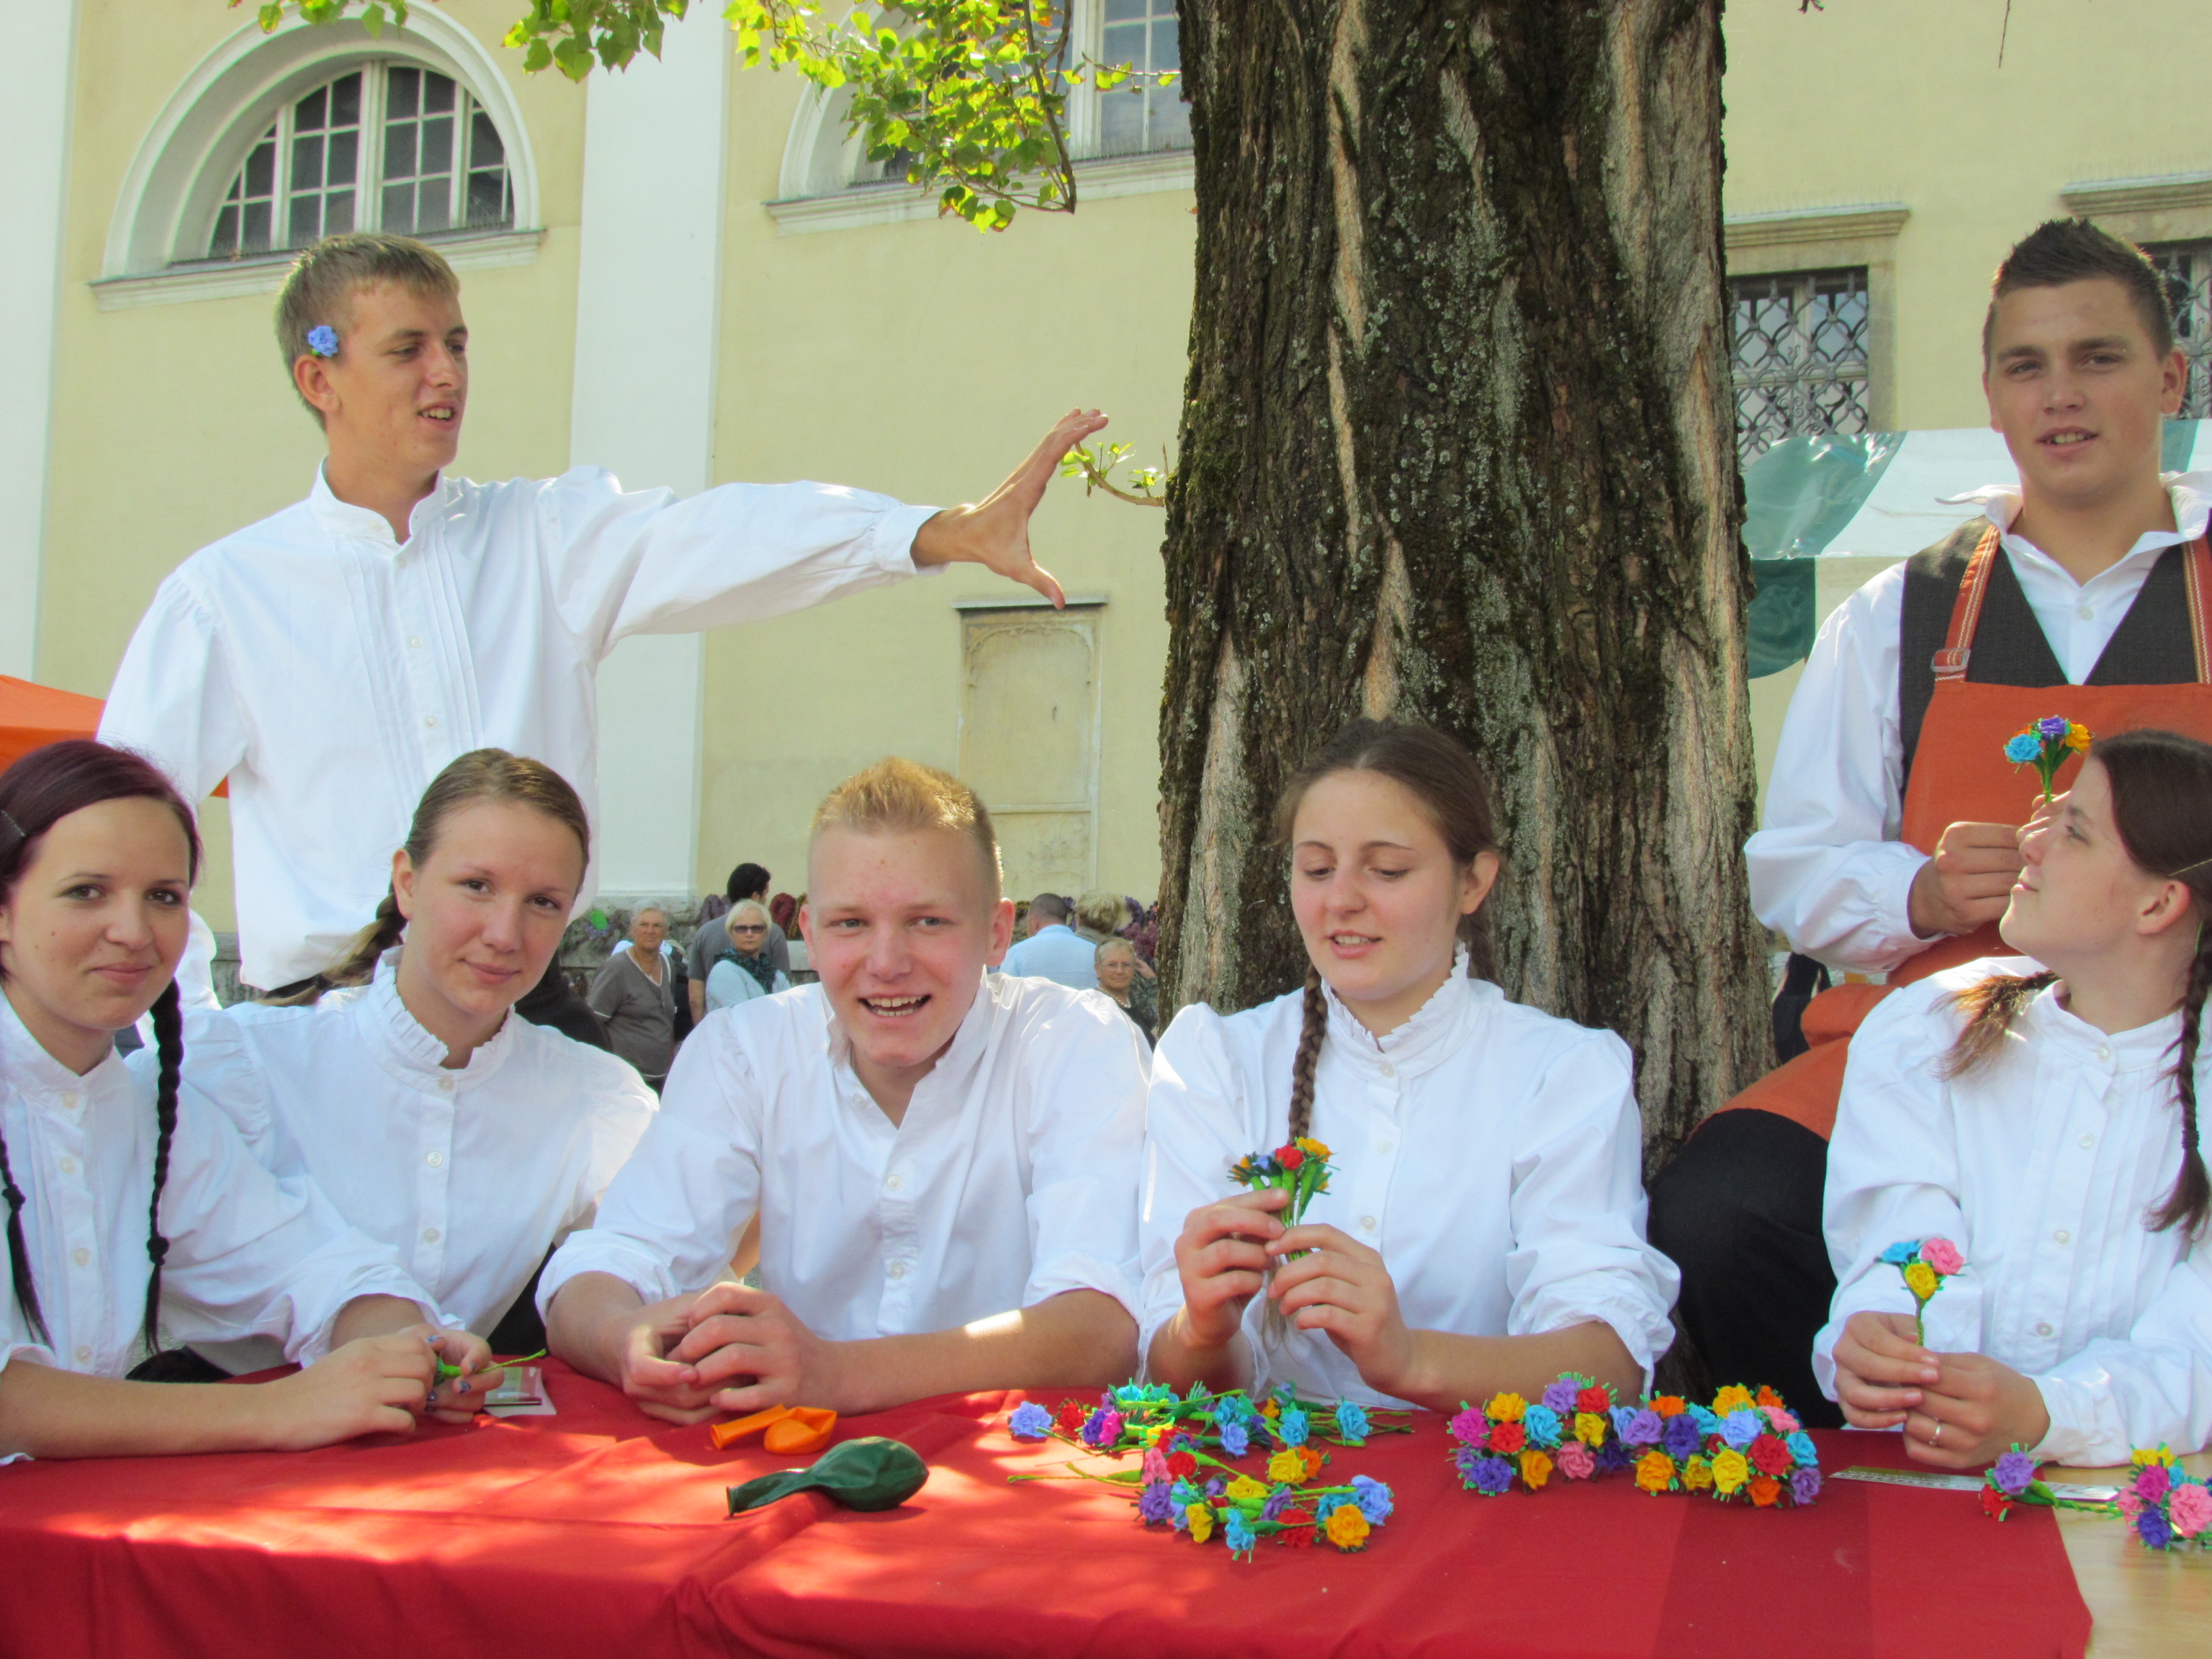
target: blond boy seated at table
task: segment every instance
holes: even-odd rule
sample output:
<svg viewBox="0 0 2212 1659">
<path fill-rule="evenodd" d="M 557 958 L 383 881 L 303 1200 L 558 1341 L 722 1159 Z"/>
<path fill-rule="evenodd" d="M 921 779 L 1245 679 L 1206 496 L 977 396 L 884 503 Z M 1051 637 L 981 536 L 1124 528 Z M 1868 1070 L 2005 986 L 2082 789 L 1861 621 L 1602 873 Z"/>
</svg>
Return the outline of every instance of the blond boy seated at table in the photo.
<svg viewBox="0 0 2212 1659">
<path fill-rule="evenodd" d="M 814 817 L 801 927 L 821 982 L 711 1012 L 678 1054 L 655 1122 L 605 1194 L 593 1226 L 570 1237 L 544 1270 L 539 1293 L 554 1352 L 581 1370 L 621 1386 L 647 1413 L 678 1423 L 787 1403 L 862 1413 L 937 1394 L 988 1388 L 1116 1382 L 1135 1370 L 1135 1224 L 1147 1065 L 1136 1030 L 1105 998 L 1037 980 L 986 974 L 1005 957 L 1013 927 L 988 812 L 972 790 L 944 772 L 889 758 L 833 789 Z M 758 1214 L 762 1290 L 719 1281 L 738 1233 Z"/>
</svg>

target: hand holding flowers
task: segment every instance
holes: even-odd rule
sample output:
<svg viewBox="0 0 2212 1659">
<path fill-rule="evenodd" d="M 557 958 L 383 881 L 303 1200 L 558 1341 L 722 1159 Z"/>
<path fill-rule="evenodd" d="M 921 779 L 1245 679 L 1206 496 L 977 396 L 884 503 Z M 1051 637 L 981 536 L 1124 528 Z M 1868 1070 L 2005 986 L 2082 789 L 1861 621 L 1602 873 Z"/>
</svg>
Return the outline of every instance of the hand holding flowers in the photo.
<svg viewBox="0 0 2212 1659">
<path fill-rule="evenodd" d="M 2047 803 L 2053 799 L 2055 775 L 2066 761 L 2087 750 L 2093 738 L 2087 726 L 2058 715 L 2038 720 L 2007 741 L 2003 751 L 2006 758 L 2019 765 L 2033 765 L 2041 778 L 2043 800 Z"/>
</svg>

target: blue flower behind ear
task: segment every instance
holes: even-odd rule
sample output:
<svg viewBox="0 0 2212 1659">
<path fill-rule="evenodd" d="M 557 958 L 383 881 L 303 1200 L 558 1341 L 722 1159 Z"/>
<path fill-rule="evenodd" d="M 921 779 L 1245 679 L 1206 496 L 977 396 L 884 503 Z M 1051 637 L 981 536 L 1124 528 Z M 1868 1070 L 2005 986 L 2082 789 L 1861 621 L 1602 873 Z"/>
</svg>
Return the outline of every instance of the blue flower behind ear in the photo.
<svg viewBox="0 0 2212 1659">
<path fill-rule="evenodd" d="M 334 329 L 327 325 L 318 325 L 310 329 L 307 337 L 308 345 L 316 355 L 327 358 L 336 356 L 338 347 L 338 337 Z"/>
</svg>

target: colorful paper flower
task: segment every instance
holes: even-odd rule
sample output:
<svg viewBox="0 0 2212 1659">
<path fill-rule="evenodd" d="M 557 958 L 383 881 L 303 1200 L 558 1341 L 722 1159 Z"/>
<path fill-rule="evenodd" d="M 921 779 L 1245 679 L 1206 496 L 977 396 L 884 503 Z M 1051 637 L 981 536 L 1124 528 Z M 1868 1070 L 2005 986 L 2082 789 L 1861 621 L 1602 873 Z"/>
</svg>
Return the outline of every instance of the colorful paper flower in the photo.
<svg viewBox="0 0 2212 1659">
<path fill-rule="evenodd" d="M 2068 758 L 2085 753 L 2093 738 L 2087 726 L 2057 715 L 2040 719 L 2004 742 L 2004 757 L 2016 765 L 2034 765 L 2041 779 L 2045 802 L 2053 799 L 2055 775 Z"/>
<path fill-rule="evenodd" d="M 1492 1396 L 1485 1407 L 1486 1414 L 1496 1422 L 1519 1422 L 1525 1413 L 1526 1401 L 1521 1395 L 1510 1392 L 1504 1392 Z"/>
<path fill-rule="evenodd" d="M 1608 1414 L 1614 1402 L 1612 1392 L 1608 1386 L 1586 1385 L 1578 1391 L 1576 1401 L 1577 1413 Z"/>
<path fill-rule="evenodd" d="M 1675 1483 L 1675 1463 L 1664 1451 L 1654 1449 L 1645 1453 L 1636 1463 L 1636 1484 L 1640 1490 L 1654 1495 L 1672 1490 Z"/>
<path fill-rule="evenodd" d="M 1546 1407 L 1564 1419 L 1571 1416 L 1577 1411 L 1578 1389 L 1575 1379 L 1570 1376 L 1564 1376 L 1546 1388 L 1541 1395 L 1541 1402 Z"/>
<path fill-rule="evenodd" d="M 1747 1448 L 1765 1431 L 1765 1425 L 1755 1409 L 1747 1408 L 1731 1413 L 1723 1419 L 1721 1429 L 1721 1437 L 1729 1447 L 1740 1451 Z"/>
<path fill-rule="evenodd" d="M 1286 1447 L 1274 1452 L 1267 1464 L 1266 1472 L 1270 1480 L 1295 1483 L 1303 1481 L 1305 1477 L 1304 1463 L 1296 1449 Z"/>
<path fill-rule="evenodd" d="M 1932 1237 L 1923 1241 L 1920 1252 L 1923 1260 L 1940 1275 L 1950 1276 L 1961 1271 L 1965 1264 L 1963 1256 L 1955 1244 L 1945 1238 Z"/>
<path fill-rule="evenodd" d="M 1723 1419 L 1737 1411 L 1753 1408 L 1757 1403 L 1750 1390 L 1740 1385 L 1729 1385 L 1722 1388 L 1717 1392 L 1711 1406 L 1711 1412 L 1717 1416 Z"/>
<path fill-rule="evenodd" d="M 2028 1455 L 2015 1448 L 1998 1456 L 1991 1469 L 1996 1484 L 2008 1496 L 2017 1498 L 2035 1477 L 2035 1464 Z"/>
<path fill-rule="evenodd" d="M 2014 1501 L 1997 1489 L 1985 1485 L 1980 1493 L 1981 1504 L 1985 1515 L 2002 1521 L 2007 1517 Z"/>
<path fill-rule="evenodd" d="M 1395 1506 L 1391 1489 L 1386 1485 L 1365 1475 L 1357 1475 L 1352 1478 L 1353 1499 L 1370 1525 L 1379 1525 L 1388 1518 Z"/>
<path fill-rule="evenodd" d="M 1140 1465 L 1142 1476 L 1146 1482 L 1163 1482 L 1172 1479 L 1173 1474 L 1166 1455 L 1155 1445 L 1146 1449 L 1143 1454 Z"/>
<path fill-rule="evenodd" d="M 2212 1491 L 2200 1484 L 2183 1483 L 2172 1492 L 2167 1508 L 2167 1518 L 2176 1536 L 2187 1540 L 2195 1540 L 2212 1528 Z"/>
<path fill-rule="evenodd" d="M 2134 1525 L 2142 1541 L 2151 1548 L 2162 1550 L 2171 1547 L 2173 1538 L 2172 1529 L 2164 1510 L 2158 1507 L 2147 1507 L 2135 1517 Z"/>
<path fill-rule="evenodd" d="M 1225 1485 L 1224 1494 L 1231 1502 L 1242 1505 L 1263 1504 L 1268 1495 L 1268 1486 L 1248 1475 L 1240 1474 Z"/>
<path fill-rule="evenodd" d="M 1232 1555 L 1249 1556 L 1257 1544 L 1257 1535 L 1242 1512 L 1232 1510 L 1224 1516 L 1224 1537 L 1225 1545 Z"/>
<path fill-rule="evenodd" d="M 1468 1461 L 1462 1465 L 1462 1473 L 1468 1485 L 1486 1495 L 1499 1495 L 1509 1490 L 1514 1477 L 1514 1466 L 1499 1457 L 1485 1455 L 1462 1453 Z"/>
<path fill-rule="evenodd" d="M 1917 1301 L 1924 1303 L 1935 1294 L 1940 1285 L 1940 1278 L 1933 1267 L 1926 1261 L 1915 1261 L 1906 1266 L 1903 1271 L 1905 1282 Z"/>
<path fill-rule="evenodd" d="M 1154 1481 L 1145 1486 L 1140 1492 L 1139 1502 L 1139 1515 L 1146 1525 L 1152 1526 L 1170 1522 L 1176 1512 L 1170 1499 L 1169 1487 L 1166 1482 Z"/>
<path fill-rule="evenodd" d="M 1188 1478 L 1196 1474 L 1198 1465 L 1195 1455 L 1188 1450 L 1181 1449 L 1169 1452 L 1164 1460 L 1169 1474 L 1177 1478 Z"/>
<path fill-rule="evenodd" d="M 335 357 L 338 349 L 338 337 L 335 330 L 328 325 L 319 324 L 310 328 L 306 337 L 308 346 L 314 354 L 324 358 Z"/>
<path fill-rule="evenodd" d="M 1606 1417 L 1597 1413 L 1578 1412 L 1574 1419 L 1574 1431 L 1576 1439 L 1587 1446 L 1596 1447 L 1605 1441 L 1607 1425 Z"/>
<path fill-rule="evenodd" d="M 1589 1479 L 1595 1472 L 1595 1460 L 1588 1445 L 1580 1440 L 1569 1440 L 1559 1448 L 1555 1455 L 1557 1470 L 1565 1478 L 1577 1480 Z"/>
<path fill-rule="evenodd" d="M 1356 1402 L 1343 1401 L 1337 1405 L 1334 1415 L 1337 1437 L 1349 1445 L 1363 1445 L 1369 1435 L 1369 1421 L 1365 1410 Z"/>
<path fill-rule="evenodd" d="M 1195 1542 L 1205 1543 L 1210 1537 L 1214 1527 L 1214 1516 L 1211 1507 L 1204 1504 L 1194 1504 L 1188 1506 L 1184 1512 L 1188 1532 Z"/>
<path fill-rule="evenodd" d="M 1689 1457 L 1701 1448 L 1704 1438 L 1694 1419 L 1686 1413 L 1665 1419 L 1665 1427 L 1662 1443 L 1668 1454 L 1679 1461 Z"/>
<path fill-rule="evenodd" d="M 1916 1338 L 1925 1346 L 1924 1312 L 1928 1302 L 1939 1291 L 1943 1279 L 1964 1267 L 1964 1259 L 1948 1239 L 1903 1240 L 1886 1249 L 1881 1259 L 1899 1267 L 1905 1286 L 1915 1299 Z"/>
<path fill-rule="evenodd" d="M 1522 1427 L 1530 1445 L 1547 1449 L 1557 1446 L 1561 1437 L 1562 1426 L 1559 1414 L 1549 1407 L 1540 1403 L 1533 1403 L 1526 1406 L 1522 1420 Z"/>
<path fill-rule="evenodd" d="M 1480 1448 L 1486 1446 L 1489 1430 L 1489 1421 L 1480 1411 L 1463 1404 L 1461 1411 L 1450 1418 L 1447 1424 L 1447 1432 L 1461 1444 Z"/>
<path fill-rule="evenodd" d="M 1032 1401 L 1025 1401 L 1014 1409 L 1009 1421 L 1009 1431 L 1015 1438 L 1025 1440 L 1041 1440 L 1048 1437 L 1053 1428 L 1053 1419 L 1044 1407 Z"/>
<path fill-rule="evenodd" d="M 1710 1459 L 1701 1455 L 1692 1456 L 1684 1462 L 1681 1473 L 1682 1483 L 1686 1490 L 1698 1492 L 1711 1490 L 1714 1482 Z"/>
<path fill-rule="evenodd" d="M 1779 1438 L 1770 1434 L 1761 1434 L 1752 1442 L 1747 1450 L 1747 1456 L 1752 1464 L 1762 1473 L 1778 1478 L 1786 1476 L 1792 1468 L 1795 1460 L 1788 1446 Z"/>
<path fill-rule="evenodd" d="M 1493 1422 L 1490 1429 L 1489 1442 L 1491 1449 L 1507 1455 L 1516 1455 L 1525 1448 L 1527 1437 L 1523 1425 L 1517 1421 Z"/>
<path fill-rule="evenodd" d="M 1741 1489 L 1750 1476 L 1749 1465 L 1742 1455 L 1735 1449 L 1724 1449 L 1711 1459 L 1712 1478 L 1716 1489 L 1725 1497 Z"/>
<path fill-rule="evenodd" d="M 1079 1402 L 1072 1400 L 1063 1402 L 1054 1419 L 1054 1425 L 1058 1432 L 1070 1438 L 1079 1437 L 1091 1411 Z"/>
<path fill-rule="evenodd" d="M 2152 1464 L 2139 1469 L 2133 1481 L 2135 1492 L 2146 1502 L 2155 1503 L 2166 1497 L 2171 1488 L 2172 1480 L 2166 1466 Z"/>
<path fill-rule="evenodd" d="M 1365 1548 L 1370 1524 L 1358 1507 L 1353 1504 L 1346 1504 L 1333 1510 L 1328 1518 L 1325 1528 L 1327 1539 L 1341 1551 L 1350 1553 Z"/>
<path fill-rule="evenodd" d="M 1687 1408 L 1686 1402 L 1679 1396 L 1662 1395 L 1655 1397 L 1649 1402 L 1650 1407 L 1663 1419 L 1669 1420 L 1686 1413 Z"/>
<path fill-rule="evenodd" d="M 1523 1484 L 1531 1491 L 1540 1490 L 1546 1484 L 1555 1466 L 1553 1457 L 1543 1449 L 1531 1449 L 1522 1452 L 1517 1458 L 1517 1468 Z"/>
<path fill-rule="evenodd" d="M 1649 1445 L 1659 1441 L 1663 1434 L 1663 1423 L 1657 1413 L 1648 1408 L 1638 1408 L 1632 1413 L 1622 1431 L 1622 1437 L 1633 1444 Z"/>
<path fill-rule="evenodd" d="M 1278 1423 L 1277 1432 L 1279 1437 L 1287 1446 L 1302 1447 L 1309 1438 L 1310 1426 L 1306 1413 L 1296 1406 L 1286 1406 Z"/>
<path fill-rule="evenodd" d="M 1817 1499 L 1823 1485 L 1823 1477 L 1816 1467 L 1799 1467 L 1789 1477 L 1793 1502 L 1800 1505 L 1809 1504 Z"/>
<path fill-rule="evenodd" d="M 2035 760 L 2041 753 L 2042 744 L 2039 737 L 2027 733 L 2021 733 L 2007 739 L 2003 750 L 2006 758 L 2016 764 L 2022 764 Z"/>
<path fill-rule="evenodd" d="M 1249 1432 L 1241 1421 L 1231 1420 L 1219 1423 L 1218 1427 L 1220 1443 L 1224 1455 L 1232 1458 L 1243 1456 L 1249 1449 Z"/>
<path fill-rule="evenodd" d="M 1784 1489 L 1780 1482 L 1767 1475 L 1760 1474 L 1753 1477 L 1749 1483 L 1750 1495 L 1755 1506 L 1762 1508 L 1773 1507 L 1778 1501 Z"/>
</svg>

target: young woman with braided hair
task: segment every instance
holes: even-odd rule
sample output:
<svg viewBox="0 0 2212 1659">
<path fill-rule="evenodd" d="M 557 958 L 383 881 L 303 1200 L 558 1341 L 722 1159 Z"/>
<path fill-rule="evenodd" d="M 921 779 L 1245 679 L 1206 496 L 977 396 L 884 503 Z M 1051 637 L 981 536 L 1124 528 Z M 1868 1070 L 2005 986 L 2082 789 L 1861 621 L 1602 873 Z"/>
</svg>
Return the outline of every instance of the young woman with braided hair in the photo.
<svg viewBox="0 0 2212 1659">
<path fill-rule="evenodd" d="M 1619 1039 L 1508 1001 L 1498 990 L 1482 906 L 1500 874 L 1486 787 L 1472 757 L 1453 738 L 1418 726 L 1359 720 L 1338 735 L 1285 791 L 1276 826 L 1288 849 L 1290 898 L 1311 965 L 1304 990 L 1228 1017 L 1201 1006 L 1184 1010 L 1158 1043 L 1148 1102 L 1146 1190 L 1139 1224 L 1144 1273 L 1141 1346 L 1156 1380 L 1221 1389 L 1291 1382 L 1310 1395 L 1446 1409 L 1508 1388 L 1533 1395 L 1565 1370 L 1583 1371 L 1635 1393 L 1670 1340 L 1673 1266 L 1644 1243 L 1638 1117 L 1629 1051 Z M 1297 1227 L 1284 1227 L 1282 1193 L 1235 1193 L 1226 1172 L 1239 1158 L 1310 1133 L 1329 1146 L 1337 1172 Z"/>
<path fill-rule="evenodd" d="M 2021 958 L 1987 958 L 1933 975 L 1882 1000 L 1854 1041 L 1826 1179 L 1825 1235 L 1840 1284 L 1814 1350 L 1814 1372 L 1856 1427 L 1902 1429 L 1911 1456 L 1942 1468 L 1977 1468 L 2019 1443 L 2042 1461 L 2115 1465 L 2146 1444 L 2191 1452 L 2212 1443 L 2212 1257 L 2201 1244 L 2212 1201 L 2198 1137 L 2207 1063 L 2200 1029 L 2212 963 L 2212 745 L 2164 732 L 2141 730 L 2097 741 L 2070 791 L 2027 826 L 2001 937 Z M 1955 1241 L 1966 1261 L 1925 1309 L 1925 1346 L 1915 1340 L 1911 1297 L 1881 1253 L 1892 1243 L 1934 1236 Z"/>
<path fill-rule="evenodd" d="M 487 1355 L 483 1343 L 425 1322 L 436 1310 L 386 1252 L 344 1228 L 312 1190 L 283 1187 L 255 1164 L 225 1117 L 180 1099 L 181 1030 L 173 969 L 185 948 L 199 845 L 189 810 L 157 770 L 137 757 L 89 741 L 67 741 L 32 752 L 0 775 L 0 1195 L 5 1195 L 8 1289 L 0 1310 L 0 1459 L 317 1446 L 373 1431 L 407 1431 L 426 1409 L 458 1413 L 465 1385 Z M 133 1366 L 176 1337 L 252 1333 L 275 1337 L 307 1370 L 263 1387 L 163 1386 L 128 1379 Z M 157 1041 L 133 1066 L 115 1054 L 112 1037 L 151 1010 Z M 432 1389 L 441 1354 L 465 1373 L 440 1397 Z"/>
</svg>

